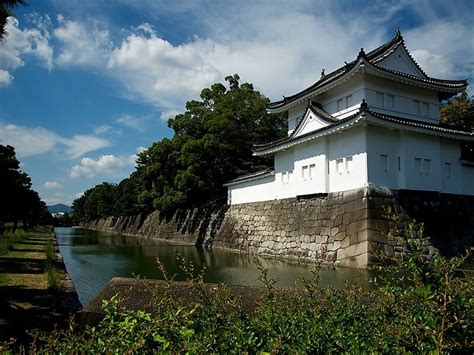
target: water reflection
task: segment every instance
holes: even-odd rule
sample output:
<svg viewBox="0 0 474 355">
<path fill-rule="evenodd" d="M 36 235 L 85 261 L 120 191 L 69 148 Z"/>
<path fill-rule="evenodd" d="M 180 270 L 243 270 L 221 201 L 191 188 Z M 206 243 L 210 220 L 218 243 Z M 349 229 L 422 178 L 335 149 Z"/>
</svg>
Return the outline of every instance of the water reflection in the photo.
<svg viewBox="0 0 474 355">
<path fill-rule="evenodd" d="M 258 257 L 251 255 L 216 249 L 212 250 L 180 245 L 175 245 L 165 242 L 110 233 L 99 232 L 78 228 L 61 228 L 57 227 L 56 232 L 59 247 L 69 273 L 73 281 L 81 301 L 85 305 L 104 287 L 111 278 L 116 276 L 129 277 L 133 274 L 155 279 L 164 279 L 156 263 L 156 256 L 160 259 L 169 275 L 176 275 L 175 280 L 185 280 L 185 275 L 178 267 L 177 254 L 199 267 L 206 266 L 205 281 L 245 285 L 261 285 L 257 278 L 260 274 L 258 267 L 257 258 L 264 267 L 269 269 L 269 276 L 278 280 L 278 284 L 284 286 L 292 286 L 297 276 L 312 277 L 311 270 L 314 266 L 292 263 L 275 259 Z M 324 269 L 319 271 L 322 286 L 330 285 L 337 288 L 343 287 L 346 280 L 351 284 L 368 285 L 369 273 L 364 270 L 340 268 L 335 270 L 331 269 Z"/>
</svg>

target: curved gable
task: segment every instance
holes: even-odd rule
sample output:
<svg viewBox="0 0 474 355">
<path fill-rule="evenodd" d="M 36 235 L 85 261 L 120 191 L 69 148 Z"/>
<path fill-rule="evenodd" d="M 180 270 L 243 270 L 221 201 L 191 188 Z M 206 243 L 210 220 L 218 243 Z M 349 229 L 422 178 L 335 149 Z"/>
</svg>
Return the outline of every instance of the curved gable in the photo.
<svg viewBox="0 0 474 355">
<path fill-rule="evenodd" d="M 428 78 L 420 69 L 411 57 L 404 47 L 401 45 L 389 55 L 376 64 L 380 66 L 387 69 L 393 70 L 411 75 L 422 78 Z"/>
<path fill-rule="evenodd" d="M 292 136 L 295 137 L 320 129 L 329 125 L 330 123 L 323 119 L 319 117 L 309 108 L 302 119 L 302 122 L 298 126 L 296 130 Z"/>
</svg>

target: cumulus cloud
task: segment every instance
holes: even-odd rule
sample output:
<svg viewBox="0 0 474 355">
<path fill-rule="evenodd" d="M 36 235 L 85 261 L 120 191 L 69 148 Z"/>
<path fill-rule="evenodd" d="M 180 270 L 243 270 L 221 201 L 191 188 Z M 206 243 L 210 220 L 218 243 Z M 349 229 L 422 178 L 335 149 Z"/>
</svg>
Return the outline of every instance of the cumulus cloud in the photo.
<svg viewBox="0 0 474 355">
<path fill-rule="evenodd" d="M 0 68 L 3 72 L 0 76 L 0 82 L 11 82 L 12 77 L 7 71 L 16 69 L 24 64 L 23 56 L 31 55 L 39 59 L 40 63 L 50 71 L 53 66 L 53 48 L 49 40 L 49 33 L 44 27 L 38 26 L 34 28 L 24 29 L 20 29 L 18 19 L 9 16 L 6 28 L 8 34 L 4 42 L 0 46 Z"/>
<path fill-rule="evenodd" d="M 59 65 L 80 65 L 99 66 L 104 63 L 112 44 L 109 38 L 109 32 L 98 23 L 87 24 L 77 21 L 66 20 L 61 14 L 58 18 L 59 26 L 53 31 L 53 35 L 58 42 L 60 50 L 55 60 Z"/>
<path fill-rule="evenodd" d="M 110 155 L 103 155 L 96 159 L 91 158 L 87 157 L 81 159 L 80 163 L 73 166 L 70 172 L 70 177 L 74 179 L 85 177 L 89 178 L 93 177 L 98 174 L 117 175 L 123 173 L 125 168 L 130 168 L 131 163 L 130 161 L 130 157 L 124 156 L 116 156 L 112 154 Z"/>
<path fill-rule="evenodd" d="M 1 70 L 0 68 L 0 86 L 9 86 L 11 83 L 13 78 L 9 72 L 5 70 Z"/>
<path fill-rule="evenodd" d="M 84 135 L 76 135 L 70 138 L 62 137 L 54 132 L 41 127 L 33 127 L 19 126 L 11 124 L 0 124 L 0 144 L 6 144 L 14 146 L 16 151 L 17 156 L 22 157 L 38 155 L 54 152 L 67 159 L 75 159 L 87 153 L 110 145 L 109 141 L 99 137 Z"/>
<path fill-rule="evenodd" d="M 59 189 L 63 186 L 61 184 L 56 181 L 46 181 L 44 184 L 44 188 L 49 190 L 54 189 Z"/>
</svg>

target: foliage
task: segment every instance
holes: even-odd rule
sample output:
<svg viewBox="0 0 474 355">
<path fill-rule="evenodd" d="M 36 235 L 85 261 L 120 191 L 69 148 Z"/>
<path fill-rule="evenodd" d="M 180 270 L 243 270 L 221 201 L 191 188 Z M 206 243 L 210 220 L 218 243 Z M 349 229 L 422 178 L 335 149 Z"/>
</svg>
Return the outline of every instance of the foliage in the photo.
<svg viewBox="0 0 474 355">
<path fill-rule="evenodd" d="M 463 93 L 451 99 L 445 104 L 440 107 L 441 123 L 448 125 L 461 130 L 468 131 L 474 131 L 474 106 L 472 100 L 468 96 L 466 92 Z"/>
<path fill-rule="evenodd" d="M 154 314 L 124 309 L 117 296 L 103 303 L 105 317 L 98 325 L 81 330 L 73 324 L 67 330 L 39 336 L 34 346 L 35 352 L 112 352 L 116 353 L 131 352 L 150 353 L 154 352 L 225 353 L 322 353 L 345 352 L 355 353 L 460 352 L 472 353 L 474 349 L 474 280 L 457 270 L 464 258 L 447 259 L 437 255 L 430 261 L 423 256 L 422 250 L 414 249 L 411 256 L 385 269 L 384 277 L 376 283 L 378 287 L 371 290 L 347 286 L 341 290 L 320 287 L 316 271 L 313 279 L 303 280 L 294 289 L 278 289 L 262 268 L 262 277 L 264 297 L 253 312 L 246 311 L 225 286 L 206 287 L 203 283 L 202 272 L 196 271 L 191 264 L 181 266 L 187 273 L 191 293 L 196 296 L 196 302 L 182 302 L 167 294 L 154 301 L 158 310 Z"/>
<path fill-rule="evenodd" d="M 226 192 L 224 183 L 240 175 L 269 167 L 272 161 L 252 156 L 252 145 L 275 140 L 286 135 L 286 120 L 281 116 L 271 116 L 266 112 L 267 98 L 254 89 L 253 85 L 248 83 L 239 84 L 239 75 L 226 77 L 228 88 L 220 82 L 202 90 L 201 99 L 187 102 L 186 111 L 169 120 L 168 125 L 174 132 L 174 136 L 154 143 L 138 156 L 136 171 L 128 178 L 116 185 L 104 183 L 86 191 L 83 196 L 73 202 L 74 216 L 79 222 L 112 215 L 118 216 L 135 214 L 156 209 L 166 212 L 182 207 L 194 207 L 224 199 Z"/>
<path fill-rule="evenodd" d="M 17 229 L 13 232 L 14 231 L 5 231 L 4 233 L 0 234 L 0 255 L 3 255 L 13 248 L 14 244 L 18 243 L 24 240 L 29 234 L 24 231 L 21 229 Z"/>
<path fill-rule="evenodd" d="M 0 227 L 7 222 L 13 222 L 13 230 L 21 220 L 25 229 L 38 224 L 47 224 L 50 220 L 50 215 L 44 203 L 40 198 L 37 192 L 33 190 L 31 180 L 27 174 L 19 170 L 20 164 L 16 157 L 14 147 L 7 145 L 8 146 L 0 145 L 0 194 L 1 198 L 0 203 Z"/>
</svg>

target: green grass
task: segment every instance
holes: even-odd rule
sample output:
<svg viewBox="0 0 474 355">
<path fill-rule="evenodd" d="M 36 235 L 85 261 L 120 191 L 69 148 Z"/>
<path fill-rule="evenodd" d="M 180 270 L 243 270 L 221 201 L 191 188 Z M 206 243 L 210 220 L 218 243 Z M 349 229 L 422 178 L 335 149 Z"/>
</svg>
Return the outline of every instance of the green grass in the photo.
<svg viewBox="0 0 474 355">
<path fill-rule="evenodd" d="M 31 234 L 20 229 L 18 229 L 14 232 L 7 231 L 0 235 L 0 255 L 4 255 L 9 252 L 8 251 L 12 250 L 14 245 L 22 241 Z"/>
</svg>

